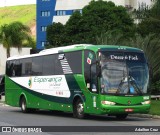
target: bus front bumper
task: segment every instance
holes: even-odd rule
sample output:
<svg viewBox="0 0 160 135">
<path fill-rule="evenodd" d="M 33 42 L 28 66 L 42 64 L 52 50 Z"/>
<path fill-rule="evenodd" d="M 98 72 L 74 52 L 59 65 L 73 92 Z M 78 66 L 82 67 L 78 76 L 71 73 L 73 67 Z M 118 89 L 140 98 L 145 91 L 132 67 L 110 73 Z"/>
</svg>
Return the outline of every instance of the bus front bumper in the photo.
<svg viewBox="0 0 160 135">
<path fill-rule="evenodd" d="M 148 105 L 142 105 L 128 106 L 123 106 L 109 105 L 102 105 L 101 108 L 101 113 L 106 114 L 128 114 L 133 113 L 131 114 L 136 113 L 148 113 L 150 108 L 150 104 Z"/>
</svg>

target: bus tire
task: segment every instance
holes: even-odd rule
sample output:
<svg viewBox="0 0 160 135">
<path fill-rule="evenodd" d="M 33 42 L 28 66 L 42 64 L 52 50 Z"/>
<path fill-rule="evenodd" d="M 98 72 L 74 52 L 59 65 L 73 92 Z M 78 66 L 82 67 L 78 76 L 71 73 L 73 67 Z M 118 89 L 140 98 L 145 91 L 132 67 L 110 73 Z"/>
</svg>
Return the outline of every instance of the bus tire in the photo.
<svg viewBox="0 0 160 135">
<path fill-rule="evenodd" d="M 84 107 L 83 102 L 80 98 L 78 99 L 77 100 L 73 106 L 74 106 L 73 111 L 73 116 L 79 119 L 81 119 L 85 118 Z"/>
<path fill-rule="evenodd" d="M 117 119 L 122 120 L 126 119 L 128 115 L 129 114 L 117 114 L 116 117 Z"/>
<path fill-rule="evenodd" d="M 29 112 L 29 108 L 28 110 L 27 105 L 25 97 L 22 97 L 20 101 L 20 104 L 21 110 L 24 114 L 25 113 Z"/>
</svg>

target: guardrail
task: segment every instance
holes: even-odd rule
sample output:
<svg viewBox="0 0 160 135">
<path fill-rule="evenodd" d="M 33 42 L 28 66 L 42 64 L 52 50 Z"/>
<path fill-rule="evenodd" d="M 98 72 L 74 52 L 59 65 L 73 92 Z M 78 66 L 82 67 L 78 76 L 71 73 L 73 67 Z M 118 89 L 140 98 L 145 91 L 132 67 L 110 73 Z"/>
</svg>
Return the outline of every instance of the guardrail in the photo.
<svg viewBox="0 0 160 135">
<path fill-rule="evenodd" d="M 151 99 L 158 100 L 160 100 L 160 95 L 151 95 Z"/>
</svg>

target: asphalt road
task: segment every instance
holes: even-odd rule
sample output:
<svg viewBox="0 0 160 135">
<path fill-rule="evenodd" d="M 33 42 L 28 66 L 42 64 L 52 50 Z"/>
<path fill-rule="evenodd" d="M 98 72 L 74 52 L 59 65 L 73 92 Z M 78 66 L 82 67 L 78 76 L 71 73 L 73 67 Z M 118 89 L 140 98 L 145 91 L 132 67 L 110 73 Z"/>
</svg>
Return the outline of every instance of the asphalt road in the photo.
<svg viewBox="0 0 160 135">
<path fill-rule="evenodd" d="M 127 117 L 127 119 L 125 120 L 118 120 L 114 117 L 104 116 L 90 116 L 86 119 L 79 119 L 73 118 L 72 114 L 70 113 L 59 112 L 43 111 L 43 110 L 32 113 L 25 114 L 21 112 L 20 108 L 17 108 L 8 106 L 4 106 L 0 105 L 0 126 L 160 126 L 160 119 L 143 118 L 133 117 Z M 89 134 L 93 135 L 96 134 L 103 135 L 108 134 L 110 135 L 114 134 L 118 134 L 116 133 L 111 132 L 107 133 L 108 132 L 102 133 L 104 132 L 98 133 L 91 132 L 89 133 L 75 133 L 56 132 L 52 133 L 40 133 L 43 134 L 52 134 L 59 135 L 63 134 L 67 135 L 74 134 Z M 155 132 L 154 133 L 148 132 L 147 133 L 141 132 L 140 134 L 145 135 L 148 134 L 148 135 L 152 134 L 156 134 L 158 135 L 160 132 L 159 133 Z M 139 133 L 135 132 L 131 132 L 133 133 L 118 133 L 123 135 L 126 134 L 135 134 L 133 135 L 139 134 Z M 10 133 L 13 134 L 18 134 L 16 133 Z M 32 134 L 30 133 L 24 133 L 27 134 Z M 9 134 L 7 133 L 2 133 L 5 134 Z M 31 133 L 34 134 L 38 134 L 36 133 Z"/>
</svg>

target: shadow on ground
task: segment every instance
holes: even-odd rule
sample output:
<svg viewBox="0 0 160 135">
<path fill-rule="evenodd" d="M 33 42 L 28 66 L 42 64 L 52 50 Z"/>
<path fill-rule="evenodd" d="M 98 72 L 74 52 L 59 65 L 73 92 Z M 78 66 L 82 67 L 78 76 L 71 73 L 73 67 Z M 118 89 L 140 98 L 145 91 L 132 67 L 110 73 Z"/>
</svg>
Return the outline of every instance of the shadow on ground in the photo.
<svg viewBox="0 0 160 135">
<path fill-rule="evenodd" d="M 72 113 L 68 112 L 57 111 L 43 110 L 37 110 L 32 112 L 26 113 L 22 113 L 20 109 L 16 109 L 18 110 L 10 110 L 10 111 L 23 114 L 26 115 L 26 114 L 28 115 L 32 114 L 33 115 L 40 115 L 60 117 L 75 119 L 77 118 L 74 118 Z M 115 118 L 117 117 L 113 116 L 103 115 L 86 115 L 88 116 L 84 119 L 80 119 L 78 120 L 83 120 L 98 121 L 147 121 L 147 119 L 146 118 L 130 117 L 130 116 L 123 120 L 119 120 Z"/>
</svg>

